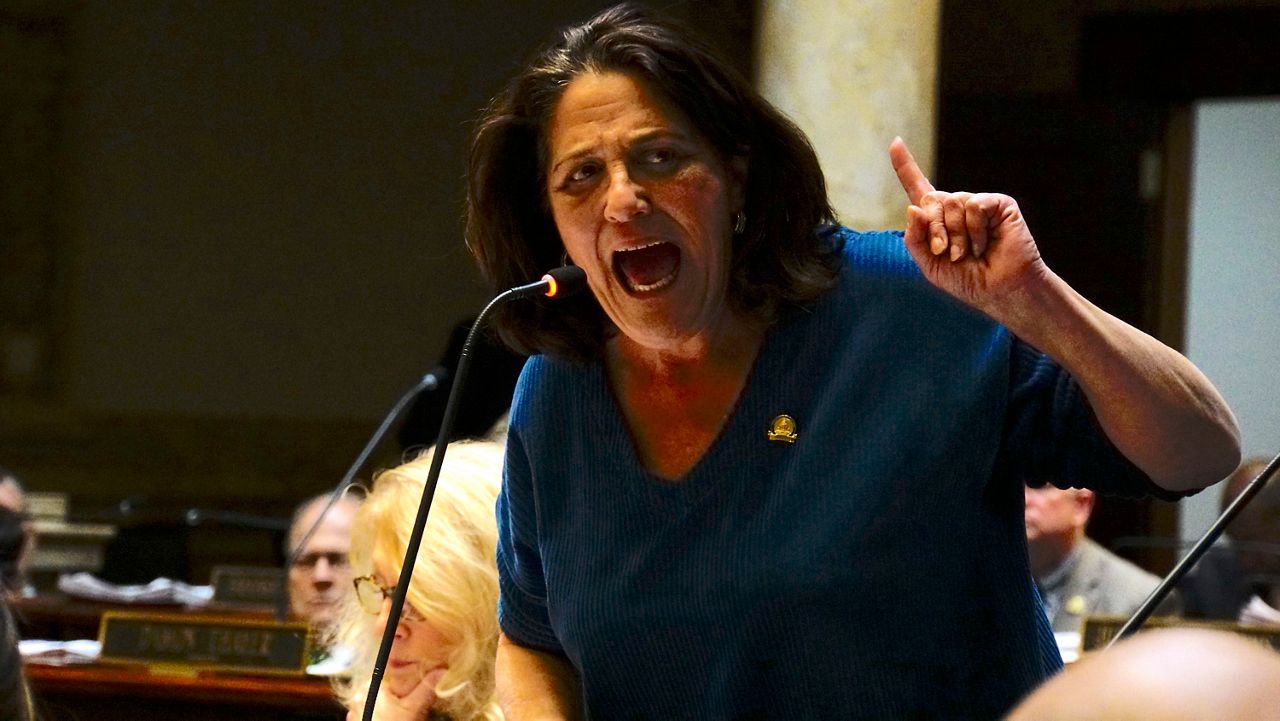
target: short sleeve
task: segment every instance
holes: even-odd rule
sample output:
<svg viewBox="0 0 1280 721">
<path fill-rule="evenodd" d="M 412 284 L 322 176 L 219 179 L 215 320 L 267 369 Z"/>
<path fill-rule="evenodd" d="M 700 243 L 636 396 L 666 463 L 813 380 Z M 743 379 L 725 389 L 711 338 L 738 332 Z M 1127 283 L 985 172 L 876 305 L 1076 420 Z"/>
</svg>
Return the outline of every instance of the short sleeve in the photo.
<svg viewBox="0 0 1280 721">
<path fill-rule="evenodd" d="M 503 632 L 518 644 L 564 655 L 550 623 L 543 566 L 538 544 L 536 503 L 533 491 L 532 474 L 519 434 L 514 430 L 508 438 L 502 488 L 496 506 L 498 537 L 496 557 L 500 588 L 498 619 Z"/>
<path fill-rule="evenodd" d="M 1009 399 L 1005 422 L 1004 459 L 1012 473 L 1033 485 L 1049 483 L 1059 487 L 1087 488 L 1105 495 L 1136 497 L 1152 496 L 1164 500 L 1177 500 L 1187 495 L 1161 488 L 1122 454 L 1107 438 L 1077 382 L 1054 361 L 1017 338 L 1011 346 Z"/>
</svg>

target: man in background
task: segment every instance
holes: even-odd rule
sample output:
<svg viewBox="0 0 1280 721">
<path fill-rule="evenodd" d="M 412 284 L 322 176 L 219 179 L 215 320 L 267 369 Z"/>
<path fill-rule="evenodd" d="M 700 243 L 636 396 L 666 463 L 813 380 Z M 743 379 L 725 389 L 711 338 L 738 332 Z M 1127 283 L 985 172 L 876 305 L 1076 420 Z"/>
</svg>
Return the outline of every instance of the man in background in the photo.
<svg viewBox="0 0 1280 721">
<path fill-rule="evenodd" d="M 1280 624 L 1280 562 L 1280 481 L 1273 478 L 1240 512 L 1226 529 L 1225 534 L 1193 568 L 1178 587 L 1185 600 L 1187 616 L 1218 620 Z M 1254 457 L 1244 461 L 1223 486 L 1220 507 L 1224 510 L 1266 466 L 1268 458 Z"/>
<path fill-rule="evenodd" d="M 1055 632 L 1078 632 L 1084 617 L 1092 615 L 1128 616 L 1134 612 L 1159 583 L 1159 579 L 1107 550 L 1086 536 L 1085 529 L 1095 503 L 1094 492 L 1083 489 L 1060 489 L 1049 484 L 1039 486 L 1027 485 L 1025 492 L 1025 517 L 1030 565 L 1048 616 Z M 1160 608 L 1161 613 L 1176 613 L 1180 602 L 1172 596 Z"/>
<path fill-rule="evenodd" d="M 353 592 L 352 579 L 349 563 L 350 533 L 351 523 L 359 504 L 358 498 L 345 494 L 325 513 L 314 533 L 297 555 L 295 561 L 287 571 L 290 609 L 295 617 L 306 620 L 316 629 L 328 629 L 332 623 L 339 603 L 345 595 Z M 304 501 L 295 511 L 290 527 L 285 550 L 287 559 L 317 520 L 328 502 L 329 494 L 324 494 Z"/>
<path fill-rule="evenodd" d="M 28 588 L 27 572 L 36 544 L 35 530 L 27 514 L 25 490 L 15 474 L 4 467 L 0 467 L 0 586 L 7 594 L 20 596 L 32 594 L 34 590 Z"/>
</svg>

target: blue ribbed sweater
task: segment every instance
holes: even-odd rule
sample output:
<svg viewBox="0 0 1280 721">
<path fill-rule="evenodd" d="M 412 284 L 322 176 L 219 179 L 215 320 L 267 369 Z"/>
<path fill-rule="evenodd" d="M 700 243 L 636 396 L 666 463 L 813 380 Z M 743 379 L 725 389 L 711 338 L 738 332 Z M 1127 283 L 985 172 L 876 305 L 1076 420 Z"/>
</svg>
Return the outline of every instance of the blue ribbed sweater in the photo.
<svg viewBox="0 0 1280 721">
<path fill-rule="evenodd" d="M 1104 440 L 1072 380 L 1043 356 L 929 286 L 902 248 L 900 234 L 827 230 L 847 259 L 838 286 L 810 309 L 786 311 L 765 339 L 747 385 L 721 434 L 681 483 L 665 483 L 643 469 L 600 364 L 576 364 L 546 357 L 532 357 L 519 380 L 511 418 L 503 493 L 498 502 L 501 628 L 518 643 L 566 655 L 579 672 L 591 719 L 981 719 L 997 717 L 1061 664 L 1027 568 L 1020 472 L 1125 495 L 1151 492 L 1151 484 Z M 775 416 L 786 413 L 796 419 L 797 443 L 777 443 L 765 437 Z"/>
</svg>

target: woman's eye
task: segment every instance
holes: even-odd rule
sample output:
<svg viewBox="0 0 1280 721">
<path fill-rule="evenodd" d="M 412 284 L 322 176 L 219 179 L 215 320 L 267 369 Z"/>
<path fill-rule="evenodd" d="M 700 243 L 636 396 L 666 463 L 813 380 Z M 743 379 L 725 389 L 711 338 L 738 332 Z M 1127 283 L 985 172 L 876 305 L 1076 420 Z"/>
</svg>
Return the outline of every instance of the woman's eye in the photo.
<svg viewBox="0 0 1280 721">
<path fill-rule="evenodd" d="M 643 156 L 643 159 L 646 164 L 653 166 L 660 166 L 669 163 L 675 159 L 675 152 L 669 149 L 654 149 L 646 152 Z"/>
<path fill-rule="evenodd" d="M 578 183 L 589 179 L 595 175 L 598 171 L 598 167 L 592 163 L 579 166 L 571 171 L 565 178 L 567 183 Z"/>
</svg>

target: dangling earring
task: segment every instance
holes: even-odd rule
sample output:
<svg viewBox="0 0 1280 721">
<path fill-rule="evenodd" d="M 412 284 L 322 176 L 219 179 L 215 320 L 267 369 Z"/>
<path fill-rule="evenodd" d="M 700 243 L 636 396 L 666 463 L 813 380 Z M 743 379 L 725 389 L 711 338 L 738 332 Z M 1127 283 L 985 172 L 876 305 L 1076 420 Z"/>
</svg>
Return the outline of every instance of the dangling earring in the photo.
<svg viewBox="0 0 1280 721">
<path fill-rule="evenodd" d="M 572 266 L 573 264 L 572 260 L 568 257 L 567 250 L 562 253 L 560 265 L 563 267 L 568 266 Z"/>
<path fill-rule="evenodd" d="M 744 212 L 739 211 L 735 216 L 733 229 L 734 235 L 740 235 L 745 232 L 746 224 L 746 217 Z"/>
</svg>

